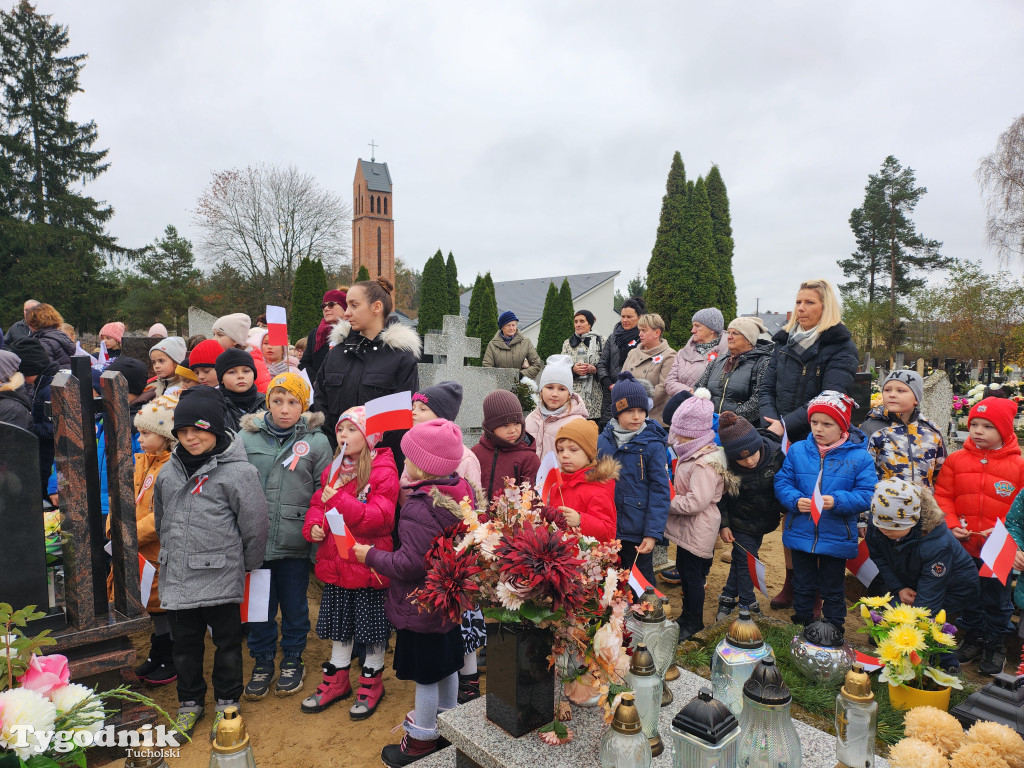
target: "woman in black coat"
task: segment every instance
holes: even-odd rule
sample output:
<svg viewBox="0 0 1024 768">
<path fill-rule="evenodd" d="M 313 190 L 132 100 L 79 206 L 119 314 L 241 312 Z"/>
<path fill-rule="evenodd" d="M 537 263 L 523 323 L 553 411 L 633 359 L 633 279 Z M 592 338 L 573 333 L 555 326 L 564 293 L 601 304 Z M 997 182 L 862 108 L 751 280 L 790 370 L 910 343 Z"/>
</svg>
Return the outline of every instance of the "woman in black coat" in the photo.
<svg viewBox="0 0 1024 768">
<path fill-rule="evenodd" d="M 596 373 L 603 391 L 603 405 L 601 419 L 602 426 L 611 418 L 610 403 L 610 390 L 622 369 L 629 352 L 640 344 L 638 323 L 640 316 L 646 313 L 646 305 L 641 298 L 631 297 L 624 302 L 620 311 L 620 322 L 616 324 L 612 333 L 603 343 Z"/>
<path fill-rule="evenodd" d="M 31 337 L 38 339 L 43 345 L 50 359 L 62 367 L 69 367 L 71 357 L 75 354 L 76 344 L 60 329 L 64 321 L 59 312 L 49 304 L 41 303 L 27 310 L 26 321 L 31 331 Z"/>
<path fill-rule="evenodd" d="M 309 333 L 306 346 L 298 365 L 298 369 L 306 371 L 310 381 L 314 382 L 330 350 L 330 336 L 333 329 L 342 318 L 347 307 L 346 292 L 339 289 L 328 290 L 324 295 L 321 306 L 323 316 L 317 328 Z"/>
</svg>

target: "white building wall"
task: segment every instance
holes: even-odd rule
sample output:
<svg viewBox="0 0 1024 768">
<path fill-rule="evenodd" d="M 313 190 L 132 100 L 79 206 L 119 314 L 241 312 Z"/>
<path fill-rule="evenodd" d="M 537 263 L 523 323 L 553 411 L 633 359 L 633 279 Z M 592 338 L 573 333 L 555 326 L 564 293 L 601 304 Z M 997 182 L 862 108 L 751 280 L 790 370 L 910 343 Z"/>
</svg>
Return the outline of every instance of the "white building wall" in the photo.
<svg viewBox="0 0 1024 768">
<path fill-rule="evenodd" d="M 593 330 L 605 339 L 609 336 L 618 320 L 618 316 L 614 311 L 614 280 L 607 281 L 574 302 L 574 311 L 585 309 L 593 313 L 596 320 Z M 525 328 L 520 328 L 520 332 L 536 345 L 539 338 L 540 320 Z M 571 327 L 564 337 L 568 338 L 572 331 Z"/>
</svg>

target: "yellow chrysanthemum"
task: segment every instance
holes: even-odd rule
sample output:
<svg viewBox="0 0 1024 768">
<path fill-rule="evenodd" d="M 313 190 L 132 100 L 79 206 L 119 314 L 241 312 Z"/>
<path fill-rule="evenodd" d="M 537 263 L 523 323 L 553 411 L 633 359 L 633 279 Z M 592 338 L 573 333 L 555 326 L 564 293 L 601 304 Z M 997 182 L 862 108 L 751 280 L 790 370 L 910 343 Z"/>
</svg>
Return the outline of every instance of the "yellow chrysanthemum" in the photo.
<svg viewBox="0 0 1024 768">
<path fill-rule="evenodd" d="M 868 607 L 864 605 L 861 605 L 860 611 L 862 618 L 865 622 L 871 623 L 870 611 Z"/>
<path fill-rule="evenodd" d="M 892 642 L 900 651 L 906 654 L 913 652 L 919 652 L 925 648 L 925 639 L 923 633 L 916 627 L 909 625 L 901 625 L 896 627 L 889 633 L 888 640 Z"/>
<path fill-rule="evenodd" d="M 894 625 L 915 624 L 917 620 L 917 616 L 914 609 L 910 606 L 902 604 L 894 608 L 890 608 L 883 613 L 883 619 L 887 624 Z"/>
<path fill-rule="evenodd" d="M 935 622 L 939 627 L 943 626 L 946 622 L 946 613 L 945 609 L 941 609 L 935 617 Z"/>
<path fill-rule="evenodd" d="M 904 653 L 899 649 L 890 637 L 882 641 L 877 648 L 879 660 L 884 664 L 897 664 L 901 662 L 904 657 Z"/>
<path fill-rule="evenodd" d="M 883 608 L 889 605 L 893 598 L 891 594 L 887 593 L 885 595 L 874 597 L 865 597 L 860 600 L 861 604 L 871 609 L 878 609 Z"/>
<path fill-rule="evenodd" d="M 956 645 L 956 641 L 953 636 L 942 631 L 941 626 L 937 624 L 932 626 L 931 631 L 931 636 L 934 641 L 940 644 L 948 647 L 952 647 Z"/>
</svg>

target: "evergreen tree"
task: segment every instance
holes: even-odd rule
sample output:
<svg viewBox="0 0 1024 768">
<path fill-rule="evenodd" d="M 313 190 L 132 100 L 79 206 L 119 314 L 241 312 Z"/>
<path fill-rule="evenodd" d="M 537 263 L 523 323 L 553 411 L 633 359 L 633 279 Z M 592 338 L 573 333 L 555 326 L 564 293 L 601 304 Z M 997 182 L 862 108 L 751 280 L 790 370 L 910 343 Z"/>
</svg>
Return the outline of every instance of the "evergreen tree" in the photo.
<svg viewBox="0 0 1024 768">
<path fill-rule="evenodd" d="M 447 282 L 444 258 L 439 249 L 426 263 L 423 270 L 423 274 L 418 319 L 418 331 L 422 336 L 432 330 L 442 330 L 442 317 L 447 312 L 449 301 L 449 287 Z"/>
<path fill-rule="evenodd" d="M 359 268 L 354 282 L 358 282 L 369 281 L 371 278 L 368 270 L 365 264 L 361 264 Z"/>
<path fill-rule="evenodd" d="M 313 292 L 316 297 L 316 303 L 318 307 L 322 301 L 323 296 L 328 290 L 328 281 L 325 268 L 322 259 L 318 258 L 312 260 L 312 271 L 311 269 L 312 278 Z M 317 325 L 320 323 L 318 317 Z"/>
<path fill-rule="evenodd" d="M 537 351 L 542 361 L 546 361 L 549 356 L 560 352 L 564 336 L 563 329 L 559 327 L 562 319 L 561 301 L 558 290 L 552 281 L 548 287 L 541 319 L 537 345 Z"/>
<path fill-rule="evenodd" d="M 704 180 L 698 176 L 691 199 L 684 212 L 680 238 L 681 256 L 675 260 L 670 278 L 675 289 L 676 302 L 668 307 L 669 316 L 662 315 L 668 328 L 666 337 L 673 349 L 679 349 L 689 339 L 692 315 L 701 308 L 716 306 L 718 294 L 718 276 L 715 262 L 716 252 L 709 201 Z M 651 308 L 648 302 L 649 311 L 661 311 Z M 649 285 L 648 297 L 652 289 Z"/>
<path fill-rule="evenodd" d="M 672 321 L 675 315 L 673 309 L 678 305 L 684 286 L 678 286 L 675 278 L 683 254 L 682 247 L 683 222 L 687 206 L 687 184 L 684 165 L 678 150 L 673 157 L 666 185 L 666 193 L 663 197 L 658 229 L 655 243 L 647 269 L 645 301 L 650 312 L 659 313 L 667 323 L 666 337 L 673 332 Z M 688 329 L 690 315 L 686 319 Z"/>
<path fill-rule="evenodd" d="M 324 291 L 320 291 L 317 282 L 316 260 L 303 258 L 296 269 L 292 290 L 292 307 L 288 318 L 290 335 L 293 342 L 308 335 L 319 323 L 322 318 L 321 302 Z"/>
<path fill-rule="evenodd" d="M 468 364 L 478 366 L 482 365 L 482 355 L 489 338 L 481 337 L 481 308 L 486 290 L 483 276 L 478 273 L 475 280 L 470 298 L 466 335 L 470 338 L 480 338 L 481 342 L 480 356 L 476 358 L 467 359 Z"/>
<path fill-rule="evenodd" d="M 706 178 L 706 187 L 709 200 L 715 244 L 716 258 L 716 265 L 718 276 L 718 299 L 715 305 L 720 309 L 727 323 L 737 316 L 736 289 L 732 266 L 734 245 L 732 234 L 729 204 L 726 187 L 717 165 L 713 165 Z"/>
<path fill-rule="evenodd" d="M 498 309 L 496 299 L 496 294 L 493 280 L 489 271 L 484 276 L 482 297 L 479 309 L 480 320 L 478 330 L 483 345 L 482 354 L 487 344 L 498 333 Z"/>
<path fill-rule="evenodd" d="M 446 264 L 446 277 L 448 285 L 448 307 L 445 314 L 457 316 L 460 314 L 460 288 L 458 280 L 458 276 L 457 267 L 452 253 L 449 251 Z"/>
<path fill-rule="evenodd" d="M 560 318 L 558 321 L 560 327 L 564 329 L 561 337 L 562 341 L 559 345 L 558 352 L 561 352 L 562 343 L 571 336 L 574 331 L 574 306 L 571 288 L 566 278 L 564 278 L 559 291 L 559 308 Z"/>
</svg>

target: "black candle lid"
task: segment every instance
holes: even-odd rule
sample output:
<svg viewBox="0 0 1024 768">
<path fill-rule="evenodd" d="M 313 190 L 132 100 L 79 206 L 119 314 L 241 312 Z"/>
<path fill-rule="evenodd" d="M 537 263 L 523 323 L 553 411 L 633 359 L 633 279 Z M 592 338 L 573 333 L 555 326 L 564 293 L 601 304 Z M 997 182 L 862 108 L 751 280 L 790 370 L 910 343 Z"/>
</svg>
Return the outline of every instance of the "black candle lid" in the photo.
<svg viewBox="0 0 1024 768">
<path fill-rule="evenodd" d="M 738 721 L 729 708 L 722 702 L 713 698 L 712 691 L 707 688 L 701 688 L 696 698 L 693 699 L 679 711 L 672 721 L 673 728 L 692 735 L 710 744 L 716 744 L 738 727 Z"/>
<path fill-rule="evenodd" d="M 802 633 L 804 639 L 808 642 L 822 647 L 833 648 L 840 648 L 844 643 L 844 636 L 834 624 L 823 619 L 819 619 L 806 625 Z"/>
<path fill-rule="evenodd" d="M 752 701 L 768 705 L 780 705 L 788 703 L 792 700 L 792 696 L 788 688 L 785 684 L 781 673 L 773 658 L 769 657 L 759 661 L 743 688 L 743 695 Z"/>
</svg>

